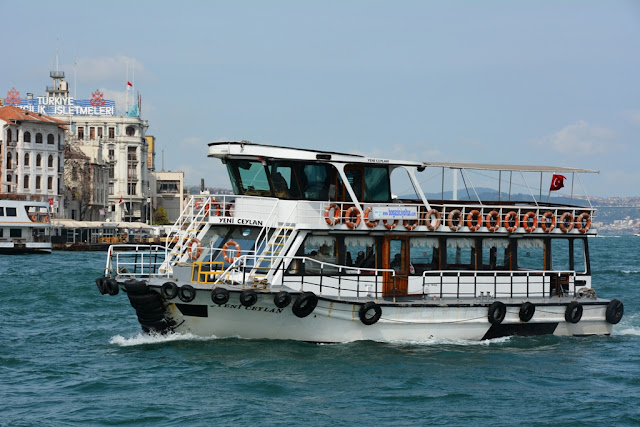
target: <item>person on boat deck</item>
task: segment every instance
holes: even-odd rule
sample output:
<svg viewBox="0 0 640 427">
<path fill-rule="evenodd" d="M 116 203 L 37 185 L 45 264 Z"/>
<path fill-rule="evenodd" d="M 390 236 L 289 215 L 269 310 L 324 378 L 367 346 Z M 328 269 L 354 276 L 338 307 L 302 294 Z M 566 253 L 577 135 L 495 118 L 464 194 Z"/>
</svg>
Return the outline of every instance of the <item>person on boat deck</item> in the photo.
<svg viewBox="0 0 640 427">
<path fill-rule="evenodd" d="M 273 176 L 273 180 L 274 190 L 276 193 L 276 195 L 281 195 L 285 196 L 289 194 L 289 189 L 287 183 L 285 179 L 280 172 L 278 172 Z"/>
<path fill-rule="evenodd" d="M 359 251 L 356 258 L 354 266 L 355 265 L 356 267 L 360 267 L 363 265 L 365 258 L 365 256 L 364 251 Z"/>
<path fill-rule="evenodd" d="M 396 254 L 390 265 L 392 269 L 393 269 L 397 272 L 401 271 L 401 254 L 397 253 L 399 254 Z"/>
</svg>

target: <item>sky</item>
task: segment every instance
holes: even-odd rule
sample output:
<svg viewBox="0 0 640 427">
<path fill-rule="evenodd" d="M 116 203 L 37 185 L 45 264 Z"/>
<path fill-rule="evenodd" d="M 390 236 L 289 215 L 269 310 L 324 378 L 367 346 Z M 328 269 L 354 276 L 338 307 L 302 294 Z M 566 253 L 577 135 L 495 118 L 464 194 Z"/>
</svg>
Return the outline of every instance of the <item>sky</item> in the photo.
<svg viewBox="0 0 640 427">
<path fill-rule="evenodd" d="M 207 144 L 214 141 L 247 140 L 258 143 L 362 154 L 382 158 L 433 161 L 549 165 L 600 170 L 580 177 L 588 194 L 598 196 L 640 196 L 640 1 L 378 1 L 374 0 L 278 1 L 27 1 L 0 0 L 5 39 L 0 78 L 0 95 L 14 88 L 43 96 L 57 61 L 77 99 L 87 99 L 98 88 L 123 111 L 127 78 L 142 95 L 142 118 L 149 121 L 148 134 L 157 137 L 156 169 L 185 171 L 185 183 L 229 188 L 228 177 L 219 160 L 207 158 Z"/>
</svg>

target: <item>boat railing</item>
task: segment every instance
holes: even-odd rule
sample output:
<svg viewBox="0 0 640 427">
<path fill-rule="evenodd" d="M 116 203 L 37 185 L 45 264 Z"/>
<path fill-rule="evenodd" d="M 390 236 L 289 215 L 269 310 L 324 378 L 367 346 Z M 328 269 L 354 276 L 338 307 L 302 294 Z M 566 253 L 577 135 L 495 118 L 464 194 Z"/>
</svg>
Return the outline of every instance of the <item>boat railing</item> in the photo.
<svg viewBox="0 0 640 427">
<path fill-rule="evenodd" d="M 114 276 L 136 278 L 140 278 L 154 276 L 168 276 L 167 271 L 161 274 L 161 267 L 167 256 L 167 247 L 159 245 L 138 245 L 125 244 L 121 245 L 111 245 L 108 250 L 107 263 L 105 269 L 105 276 Z"/>
</svg>

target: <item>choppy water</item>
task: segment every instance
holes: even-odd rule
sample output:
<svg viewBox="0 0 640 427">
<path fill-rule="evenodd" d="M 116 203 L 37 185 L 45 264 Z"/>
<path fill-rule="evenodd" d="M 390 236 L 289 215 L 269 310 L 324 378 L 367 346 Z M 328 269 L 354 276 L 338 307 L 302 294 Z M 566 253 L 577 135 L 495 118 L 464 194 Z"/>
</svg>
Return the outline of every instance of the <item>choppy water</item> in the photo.
<svg viewBox="0 0 640 427">
<path fill-rule="evenodd" d="M 104 265 L 105 253 L 54 252 L 51 256 L 0 256 L 0 425 L 25 426 L 90 425 L 250 425 L 258 424 L 365 425 L 613 425 L 640 424 L 640 316 L 638 312 L 640 268 L 640 237 L 590 239 L 595 288 L 600 296 L 621 298 L 625 305 L 625 316 L 611 337 L 573 338 L 544 337 L 500 339 L 481 343 L 445 341 L 386 343 L 364 342 L 336 345 L 320 345 L 283 341 L 200 338 L 192 336 L 149 337 L 141 334 L 134 312 L 122 293 L 115 297 L 99 295 L 94 282 Z"/>
</svg>

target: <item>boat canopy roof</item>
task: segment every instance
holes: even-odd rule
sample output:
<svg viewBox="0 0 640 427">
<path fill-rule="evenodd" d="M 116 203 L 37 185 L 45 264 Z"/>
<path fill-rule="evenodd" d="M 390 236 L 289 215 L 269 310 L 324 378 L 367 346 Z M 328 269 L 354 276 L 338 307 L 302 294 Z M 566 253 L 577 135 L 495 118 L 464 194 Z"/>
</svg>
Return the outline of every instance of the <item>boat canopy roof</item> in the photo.
<svg viewBox="0 0 640 427">
<path fill-rule="evenodd" d="M 537 172 L 564 173 L 599 173 L 598 170 L 550 166 L 520 165 L 494 164 L 466 163 L 444 162 L 424 162 L 424 166 L 429 167 L 440 167 L 452 169 L 488 170 L 497 171 Z"/>
</svg>

